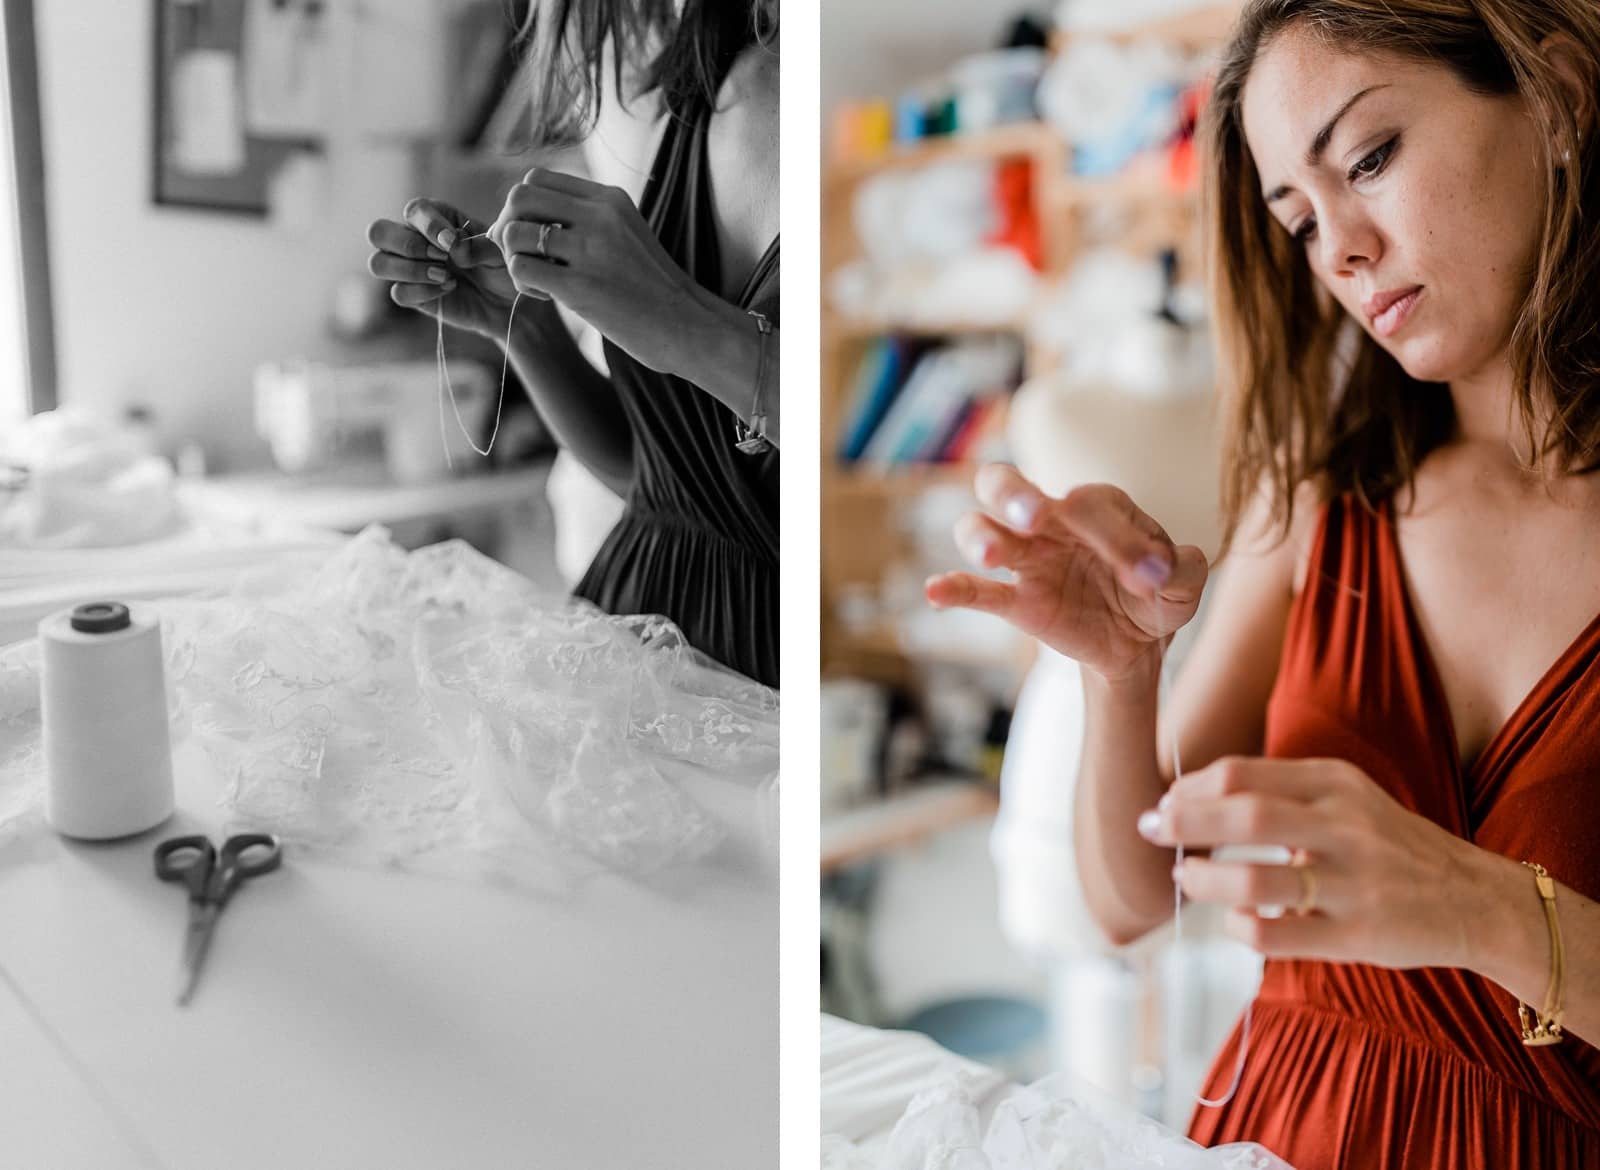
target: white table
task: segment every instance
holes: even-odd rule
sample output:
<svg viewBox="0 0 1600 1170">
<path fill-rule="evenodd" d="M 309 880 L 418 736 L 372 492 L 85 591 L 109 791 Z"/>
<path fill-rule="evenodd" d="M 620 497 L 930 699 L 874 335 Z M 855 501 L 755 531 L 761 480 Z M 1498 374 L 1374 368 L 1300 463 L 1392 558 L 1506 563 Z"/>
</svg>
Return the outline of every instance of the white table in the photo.
<svg viewBox="0 0 1600 1170">
<path fill-rule="evenodd" d="M 194 1002 L 185 1010 L 172 1004 L 186 911 L 183 889 L 152 876 L 151 849 L 174 832 L 213 830 L 200 765 L 179 753 L 180 816 L 155 831 L 125 842 L 89 846 L 40 836 L 0 846 L 0 961 L 156 1151 L 163 1170 L 562 1168 L 656 1170 L 777 1165 L 777 877 L 760 844 L 749 795 L 709 778 L 692 795 L 733 826 L 729 842 L 706 863 L 652 881 L 595 878 L 573 895 L 542 898 L 471 884 L 339 867 L 287 851 L 283 868 L 246 886 L 225 913 Z M 147 1165 L 49 1039 L 0 980 L 0 1166 L 47 1170 L 116 1170 Z"/>
</svg>

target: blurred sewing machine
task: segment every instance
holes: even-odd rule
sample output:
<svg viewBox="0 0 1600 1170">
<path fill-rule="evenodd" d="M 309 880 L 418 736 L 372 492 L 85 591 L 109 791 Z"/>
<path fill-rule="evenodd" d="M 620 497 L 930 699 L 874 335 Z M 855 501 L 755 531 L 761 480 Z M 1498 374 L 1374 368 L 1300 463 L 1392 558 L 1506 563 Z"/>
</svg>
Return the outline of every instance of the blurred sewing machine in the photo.
<svg viewBox="0 0 1600 1170">
<path fill-rule="evenodd" d="M 479 442 L 488 437 L 481 433 L 497 392 L 493 374 L 483 363 L 462 359 L 450 362 L 448 392 L 433 361 L 402 361 L 343 366 L 307 361 L 271 362 L 257 367 L 254 380 L 254 419 L 256 431 L 269 445 L 277 468 L 292 474 L 318 471 L 364 458 L 382 459 L 393 482 L 411 484 L 437 481 L 451 475 L 451 465 L 478 465 L 469 436 Z"/>
</svg>

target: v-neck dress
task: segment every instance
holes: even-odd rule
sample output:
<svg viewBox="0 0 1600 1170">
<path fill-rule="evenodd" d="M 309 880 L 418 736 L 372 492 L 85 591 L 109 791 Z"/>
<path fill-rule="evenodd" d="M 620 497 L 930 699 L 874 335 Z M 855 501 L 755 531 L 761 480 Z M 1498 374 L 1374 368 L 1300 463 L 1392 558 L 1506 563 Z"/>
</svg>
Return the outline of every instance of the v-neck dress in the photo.
<svg viewBox="0 0 1600 1170">
<path fill-rule="evenodd" d="M 778 543 L 779 457 L 776 448 L 754 456 L 736 449 L 738 416 L 707 392 L 681 378 L 651 370 L 608 341 L 604 355 L 632 430 L 634 475 L 621 517 L 574 591 L 612 613 L 659 613 L 675 621 L 693 646 L 767 686 L 778 685 Z M 714 219 L 707 157 L 710 105 L 704 102 L 692 117 L 669 120 L 641 201 L 641 211 L 670 256 L 702 286 L 718 291 L 722 282 L 722 263 Z M 734 300 L 740 307 L 761 312 L 777 327 L 779 316 L 779 243 L 775 237 Z M 663 304 L 659 311 L 669 320 L 677 307 Z M 768 360 L 777 365 L 775 344 Z"/>
<path fill-rule="evenodd" d="M 1570 1034 L 1558 1045 L 1533 1049 L 1522 1045 L 1514 997 L 1485 978 L 1457 969 L 1389 970 L 1361 964 L 1269 959 L 1254 1010 L 1243 1077 L 1236 1096 L 1223 1108 L 1196 1107 L 1189 1135 L 1203 1144 L 1257 1140 L 1300 1170 L 1572 1170 L 1600 1167 L 1600 1050 Z M 1326 505 L 1314 538 L 1307 581 L 1291 610 L 1277 681 L 1267 707 L 1265 755 L 1284 758 L 1339 757 L 1358 765 L 1406 808 L 1485 848 L 1511 858 L 1540 861 L 1556 879 L 1587 898 L 1600 899 L 1600 617 L 1562 653 L 1468 769 L 1462 767 L 1443 687 L 1410 603 L 1389 501 L 1372 511 L 1342 497 Z M 1237 1026 L 1209 1074 L 1202 1096 L 1220 1099 L 1231 1085 L 1241 1033 Z M 1530 880 L 1528 914 L 1540 913 Z"/>
</svg>

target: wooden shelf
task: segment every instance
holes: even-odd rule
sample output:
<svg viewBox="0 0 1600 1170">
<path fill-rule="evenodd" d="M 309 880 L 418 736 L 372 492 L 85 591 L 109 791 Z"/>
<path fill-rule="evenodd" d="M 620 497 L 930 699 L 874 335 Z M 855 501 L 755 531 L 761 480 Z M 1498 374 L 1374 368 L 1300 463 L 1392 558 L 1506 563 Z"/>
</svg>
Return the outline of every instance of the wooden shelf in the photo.
<svg viewBox="0 0 1600 1170">
<path fill-rule="evenodd" d="M 886 169 L 923 167 L 939 163 L 1003 158 L 1051 153 L 1065 155 L 1066 145 L 1054 129 L 1043 121 L 1028 121 L 999 126 L 986 131 L 933 137 L 909 143 L 895 143 L 879 154 L 830 160 L 824 168 L 826 180 L 832 183 L 855 182 Z"/>
<path fill-rule="evenodd" d="M 859 348 L 873 338 L 888 335 L 935 338 L 1003 334 L 1020 335 L 1025 343 L 1025 377 L 1046 376 L 1060 365 L 1063 356 L 1045 344 L 1028 341 L 1032 305 L 1008 320 L 916 323 L 850 317 L 824 308 L 822 321 L 823 515 L 823 664 L 830 671 L 856 673 L 895 685 L 915 685 L 927 666 L 958 663 L 979 670 L 1010 667 L 1020 680 L 1036 647 L 1024 638 L 1014 655 L 960 653 L 960 647 L 906 649 L 893 628 L 846 629 L 838 605 L 848 590 L 881 584 L 887 568 L 909 554 L 898 514 L 917 496 L 939 488 L 972 485 L 977 464 L 918 464 L 889 467 L 841 464 L 833 457 L 851 402 Z M 1145 255 L 1167 247 L 1191 248 L 1196 236 L 1198 192 L 1173 187 L 1166 157 L 1143 156 L 1115 175 L 1092 179 L 1071 174 L 1069 145 L 1049 123 L 1034 121 L 1001 126 L 989 131 L 895 144 L 872 156 L 825 158 L 822 188 L 824 273 L 830 273 L 863 254 L 850 209 L 859 182 L 881 172 L 951 162 L 1021 158 L 1032 160 L 1031 194 L 1038 222 L 1045 284 L 1066 276 L 1079 252 L 1092 242 L 1116 245 Z M 1240 0 L 1216 1 L 1130 28 L 1058 34 L 1052 47 L 1059 51 L 1078 35 L 1122 43 L 1153 40 L 1201 51 L 1224 43 L 1241 9 Z"/>
<path fill-rule="evenodd" d="M 821 829 L 821 872 L 825 874 L 894 849 L 909 846 L 964 822 L 993 815 L 1000 803 L 996 791 L 973 781 L 950 780 L 926 783 L 894 796 L 823 818 Z"/>
<path fill-rule="evenodd" d="M 936 338 L 948 336 L 974 336 L 990 334 L 1025 333 L 1027 328 L 1025 319 L 1027 313 L 1018 318 L 993 321 L 910 322 L 886 320 L 854 319 L 834 315 L 823 322 L 823 333 L 838 340 L 861 341 L 889 335 L 923 338 Z"/>
</svg>

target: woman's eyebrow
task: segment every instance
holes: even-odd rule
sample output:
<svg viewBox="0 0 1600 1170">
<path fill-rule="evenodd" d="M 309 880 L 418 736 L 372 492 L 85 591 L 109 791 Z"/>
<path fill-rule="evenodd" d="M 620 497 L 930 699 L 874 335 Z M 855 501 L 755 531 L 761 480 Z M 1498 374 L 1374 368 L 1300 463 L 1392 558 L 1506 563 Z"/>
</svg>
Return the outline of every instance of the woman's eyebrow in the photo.
<svg viewBox="0 0 1600 1170">
<path fill-rule="evenodd" d="M 1388 82 L 1365 88 L 1350 97 L 1315 135 L 1306 153 L 1305 164 L 1309 169 L 1319 165 L 1340 119 L 1358 102 L 1368 94 L 1387 87 Z M 1264 195 L 1265 201 L 1270 204 L 1286 196 L 1292 189 L 1286 185 L 1281 184 Z"/>
</svg>

